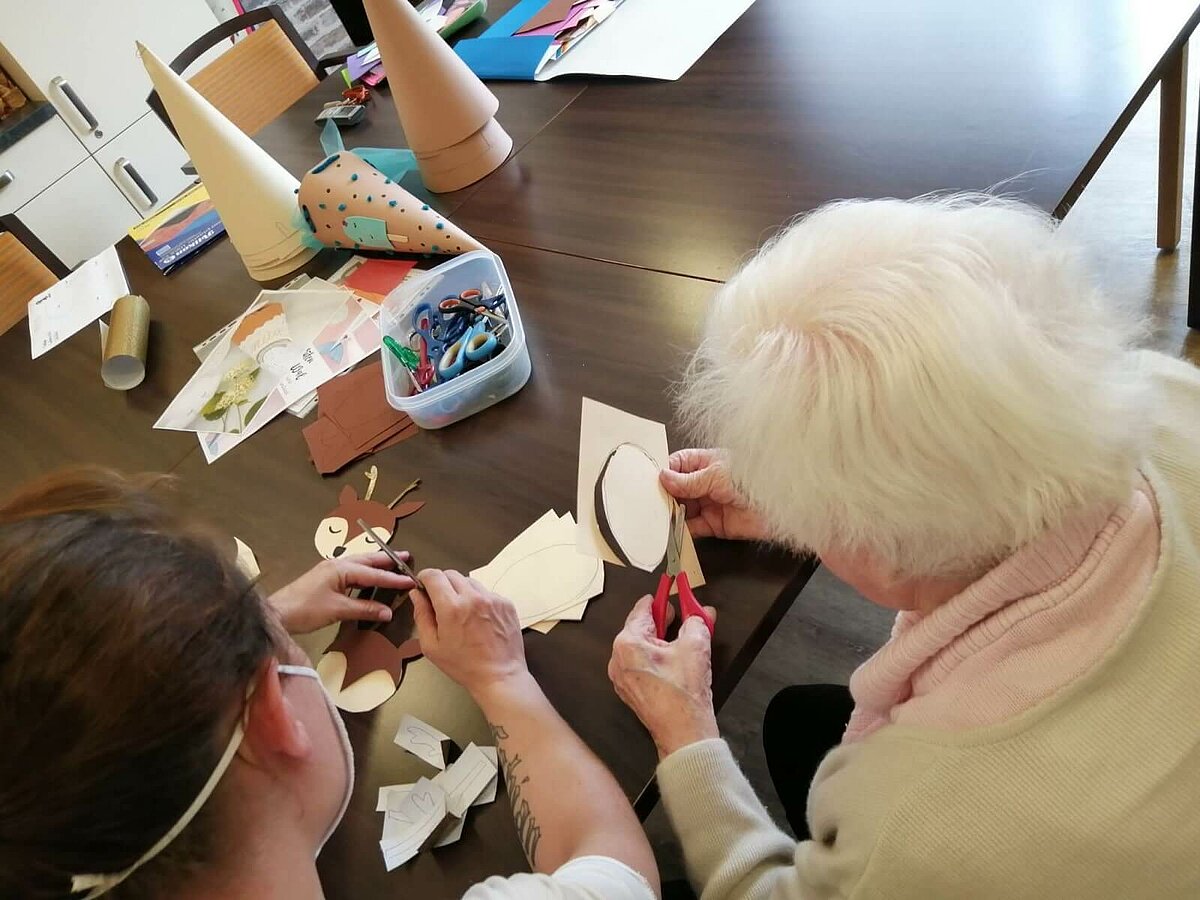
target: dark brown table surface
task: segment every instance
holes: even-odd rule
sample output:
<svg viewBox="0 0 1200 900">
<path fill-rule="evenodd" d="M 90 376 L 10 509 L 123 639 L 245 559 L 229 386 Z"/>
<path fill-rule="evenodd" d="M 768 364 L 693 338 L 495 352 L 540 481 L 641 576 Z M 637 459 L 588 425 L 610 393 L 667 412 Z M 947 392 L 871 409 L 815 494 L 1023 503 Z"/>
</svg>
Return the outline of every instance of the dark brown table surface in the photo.
<svg viewBox="0 0 1200 900">
<path fill-rule="evenodd" d="M 1050 209 L 1072 193 L 1090 162 L 1149 90 L 1162 57 L 1191 26 L 1189 2 L 1161 0 L 1149 15 L 1136 0 L 1013 0 L 988 13 L 950 0 L 832 4 L 808 0 L 761 0 L 677 83 L 588 80 L 493 85 L 517 152 L 497 173 L 455 195 L 426 195 L 412 177 L 404 183 L 502 255 L 526 322 L 534 375 L 516 397 L 446 430 L 424 433 L 325 480 L 307 462 L 300 421 L 286 415 L 212 466 L 206 465 L 192 435 L 152 430 L 150 425 L 197 367 L 191 347 L 245 308 L 259 290 L 226 240 L 169 277 L 161 277 L 128 239 L 119 248 L 132 288 L 151 302 L 153 321 L 148 381 L 127 395 L 106 390 L 98 380 L 98 332 L 90 327 L 34 362 L 23 325 L 0 337 L 0 409 L 4 416 L 0 490 L 67 462 L 91 461 L 133 470 L 174 471 L 189 507 L 255 549 L 271 590 L 317 561 L 312 532 L 345 482 L 361 489 L 366 465 L 378 465 L 384 494 L 420 475 L 426 508 L 400 525 L 395 543 L 412 549 L 419 564 L 469 569 L 482 564 L 545 509 L 573 510 L 580 402 L 584 394 L 644 416 L 671 421 L 666 391 L 695 340 L 713 284 L 781 222 L 834 196 L 912 195 L 934 189 L 983 188 L 1028 171 L 1016 185 L 1026 197 Z M 484 721 L 461 692 L 424 661 L 412 667 L 397 697 L 372 714 L 347 716 L 358 757 L 358 786 L 345 822 L 319 863 L 330 898 L 453 897 L 487 874 L 516 872 L 525 866 L 504 799 L 472 813 L 462 841 L 386 874 L 380 855 L 376 789 L 431 773 L 391 743 L 398 719 L 407 710 L 463 741 L 487 739 Z M 563 715 L 606 762 L 632 799 L 641 794 L 653 772 L 654 750 L 635 719 L 615 698 L 604 674 L 609 648 L 632 599 L 654 586 L 646 574 L 608 566 L 604 595 L 590 605 L 585 621 L 526 638 L 530 665 Z M 718 700 L 728 694 L 811 571 L 793 557 L 745 545 L 705 542 L 699 549 L 709 582 L 701 594 L 720 609 L 715 655 Z M 256 137 L 297 176 L 321 158 L 315 112 L 340 91 L 335 75 Z M 345 134 L 349 147 L 404 145 L 389 99 L 380 93 L 365 124 Z M 305 269 L 328 274 L 343 257 L 326 252 Z M 464 463 L 485 459 L 487 472 L 473 474 Z M 492 0 L 492 19 L 513 2 Z M 686 439 L 669 425 L 673 447 Z"/>
</svg>

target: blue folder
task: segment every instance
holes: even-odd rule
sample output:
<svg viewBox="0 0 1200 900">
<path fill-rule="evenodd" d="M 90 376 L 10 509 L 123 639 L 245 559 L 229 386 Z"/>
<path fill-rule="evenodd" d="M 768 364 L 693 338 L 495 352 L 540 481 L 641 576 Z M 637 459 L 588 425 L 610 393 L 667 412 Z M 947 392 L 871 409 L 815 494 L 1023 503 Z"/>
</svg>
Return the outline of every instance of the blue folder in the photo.
<svg viewBox="0 0 1200 900">
<path fill-rule="evenodd" d="M 533 80 L 539 66 L 555 38 L 547 35 L 517 36 L 513 34 L 546 4 L 546 0 L 520 0 L 511 10 L 497 21 L 481 37 L 461 40 L 454 45 L 455 51 L 479 77 L 492 79 Z"/>
</svg>

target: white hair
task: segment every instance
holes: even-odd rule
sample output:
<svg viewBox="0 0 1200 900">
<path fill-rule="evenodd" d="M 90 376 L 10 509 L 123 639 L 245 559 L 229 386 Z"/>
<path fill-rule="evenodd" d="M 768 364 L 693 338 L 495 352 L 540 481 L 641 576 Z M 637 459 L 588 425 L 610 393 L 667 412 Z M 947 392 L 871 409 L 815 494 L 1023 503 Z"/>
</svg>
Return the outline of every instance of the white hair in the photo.
<svg viewBox="0 0 1200 900">
<path fill-rule="evenodd" d="M 725 448 L 735 482 L 766 519 L 776 539 L 800 549 L 865 552 L 899 577 L 975 575 L 1075 512 L 1127 500 L 1146 440 L 1148 385 L 1128 344 L 1134 332 L 1110 307 L 1086 276 L 1075 251 L 1048 216 L 1015 201 L 960 195 L 916 200 L 844 201 L 828 205 L 799 220 L 763 248 L 716 294 L 702 341 L 679 391 L 683 418 L 707 445 Z"/>
</svg>

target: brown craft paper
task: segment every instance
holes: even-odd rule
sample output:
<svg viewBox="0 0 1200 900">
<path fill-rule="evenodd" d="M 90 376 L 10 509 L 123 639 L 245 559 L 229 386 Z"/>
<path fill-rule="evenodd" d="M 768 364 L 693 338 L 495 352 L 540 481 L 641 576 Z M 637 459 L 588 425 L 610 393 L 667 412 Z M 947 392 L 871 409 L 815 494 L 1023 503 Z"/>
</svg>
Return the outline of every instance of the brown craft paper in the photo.
<svg viewBox="0 0 1200 900">
<path fill-rule="evenodd" d="M 353 152 L 342 151 L 327 158 L 304 175 L 299 189 L 299 204 L 314 236 L 326 246 L 354 249 L 376 249 L 415 253 L 456 254 L 482 248 L 478 242 Z M 383 223 L 378 227 L 385 240 L 368 241 L 360 228 L 362 219 L 375 219 Z"/>
<path fill-rule="evenodd" d="M 542 8 L 513 33 L 519 35 L 555 23 L 560 22 L 570 14 L 574 0 L 550 0 Z"/>
<path fill-rule="evenodd" d="M 388 79 L 390 92 L 410 147 L 414 153 L 426 188 L 437 193 L 462 189 L 501 166 L 512 148 L 512 139 L 494 120 L 499 101 L 406 0 L 364 0 L 364 4 Z"/>
<path fill-rule="evenodd" d="M 140 384 L 144 378 L 150 319 L 149 306 L 145 299 L 136 295 L 127 295 L 114 302 L 101 367 L 101 377 L 107 387 L 117 390 L 128 390 Z"/>
<path fill-rule="evenodd" d="M 298 183 L 284 168 L 142 44 L 137 44 L 141 59 L 184 146 L 218 212 L 229 238 L 240 254 L 251 277 L 264 282 L 289 274 L 314 256 L 319 250 L 308 245 L 295 214 L 295 193 Z M 244 85 L 243 90 L 254 90 L 254 85 Z"/>
</svg>

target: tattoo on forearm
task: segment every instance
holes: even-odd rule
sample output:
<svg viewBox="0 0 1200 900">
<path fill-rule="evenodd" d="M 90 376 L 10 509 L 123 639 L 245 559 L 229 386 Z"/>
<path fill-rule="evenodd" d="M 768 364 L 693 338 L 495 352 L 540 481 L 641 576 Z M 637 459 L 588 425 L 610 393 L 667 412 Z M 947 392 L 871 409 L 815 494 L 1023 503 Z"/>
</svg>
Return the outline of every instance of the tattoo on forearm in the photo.
<svg viewBox="0 0 1200 900">
<path fill-rule="evenodd" d="M 523 761 L 519 754 L 509 755 L 500 742 L 510 736 L 502 725 L 491 725 L 493 736 L 496 741 L 498 758 L 511 804 L 514 820 L 522 847 L 531 865 L 536 867 L 536 853 L 541 835 L 541 829 L 532 813 L 528 800 L 523 797 L 523 786 L 529 783 L 530 777 L 519 772 Z"/>
</svg>

